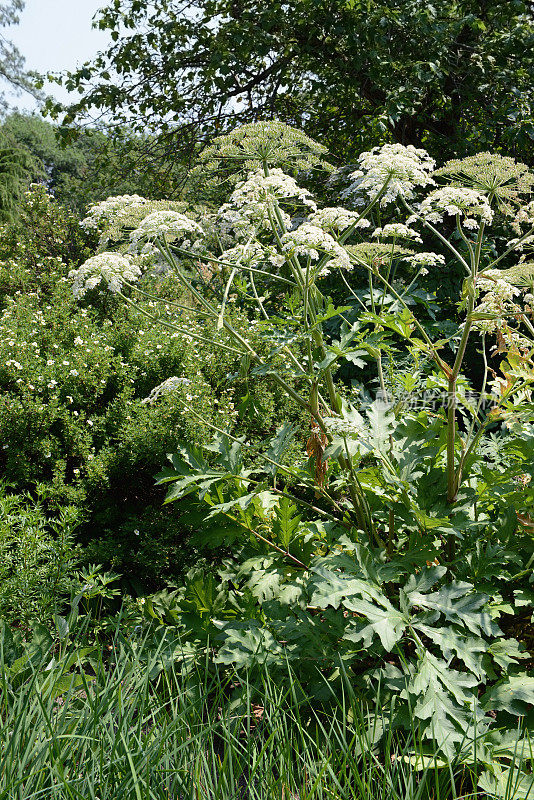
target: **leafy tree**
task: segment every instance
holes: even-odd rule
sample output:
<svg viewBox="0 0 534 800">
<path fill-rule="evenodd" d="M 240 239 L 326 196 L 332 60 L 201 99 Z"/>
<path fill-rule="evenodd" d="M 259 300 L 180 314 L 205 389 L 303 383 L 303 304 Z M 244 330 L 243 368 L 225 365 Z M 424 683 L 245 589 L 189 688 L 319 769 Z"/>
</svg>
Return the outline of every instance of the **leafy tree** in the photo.
<svg viewBox="0 0 534 800">
<path fill-rule="evenodd" d="M 0 78 L 9 85 L 10 89 L 19 94 L 23 91 L 38 96 L 35 81 L 35 76 L 24 69 L 25 59 L 16 46 L 1 35 L 0 40 Z M 20 12 L 24 9 L 25 0 L 10 0 L 0 3 L 0 28 L 18 24 Z M 8 104 L 3 93 L 0 91 L 0 110 L 5 110 Z"/>
<path fill-rule="evenodd" d="M 245 0 L 163 0 L 155 5 L 143 0 L 116 0 L 99 13 L 98 26 L 111 32 L 111 48 L 63 79 L 67 88 L 81 92 L 80 100 L 64 109 L 58 104 L 48 106 L 68 128 L 95 112 L 111 114 L 114 123 L 128 123 L 135 131 L 153 129 L 171 157 L 188 143 L 259 118 L 283 120 L 324 141 L 332 151 L 346 158 L 378 140 L 390 139 L 405 144 L 423 145 L 435 156 L 463 155 L 487 148 L 506 151 L 526 161 L 532 152 L 533 136 L 531 88 L 534 71 L 534 30 L 531 3 L 521 0 L 447 0 L 434 4 L 419 0 Z"/>
<path fill-rule="evenodd" d="M 147 145 L 147 139 L 124 130 L 112 139 L 105 130 L 89 129 L 69 142 L 61 141 L 56 127 L 36 114 L 27 114 L 16 112 L 9 115 L 0 127 L 0 145 L 14 153 L 19 153 L 25 167 L 13 198 L 12 206 L 31 182 L 44 184 L 59 202 L 82 214 L 90 203 L 97 202 L 110 195 L 139 193 L 154 198 L 174 195 L 180 183 L 179 170 L 175 164 L 158 171 L 153 169 L 149 177 L 142 163 L 143 151 Z"/>
<path fill-rule="evenodd" d="M 26 186 L 26 180 L 28 161 L 26 153 L 19 148 L 0 147 L 0 220 L 7 223 L 17 216 L 17 208 L 23 191 Z"/>
</svg>

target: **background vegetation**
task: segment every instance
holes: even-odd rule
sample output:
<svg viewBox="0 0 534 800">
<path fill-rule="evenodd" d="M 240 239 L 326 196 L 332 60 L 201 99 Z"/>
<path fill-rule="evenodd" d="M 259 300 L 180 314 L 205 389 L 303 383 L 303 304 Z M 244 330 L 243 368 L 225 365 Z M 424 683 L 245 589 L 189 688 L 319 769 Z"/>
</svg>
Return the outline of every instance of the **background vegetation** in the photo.
<svg viewBox="0 0 534 800">
<path fill-rule="evenodd" d="M 117 0 L 99 13 L 98 26 L 111 32 L 110 50 L 60 80 L 80 96 L 69 108 L 49 99 L 41 115 L 5 111 L 0 133 L 0 796 L 18 798 L 258 798 L 377 798 L 523 800 L 534 797 L 532 734 L 534 699 L 534 432 L 532 352 L 525 344 L 534 307 L 529 227 L 532 223 L 534 28 L 531 6 L 523 2 L 365 2 L 201 0 L 185 9 L 176 1 Z M 361 153 L 383 143 L 422 146 L 440 162 L 490 149 L 493 154 L 428 173 L 438 186 L 476 192 L 442 217 L 439 239 L 426 224 L 412 241 L 383 228 L 405 222 L 405 208 L 373 199 Z M 120 294 L 107 291 L 109 253 L 147 268 L 137 298 L 119 274 Z M 485 309 L 484 274 L 497 258 L 507 318 L 497 332 Z M 0 41 L 0 71 L 11 84 L 40 93 L 16 49 Z M 370 228 L 329 228 L 328 218 L 345 213 L 354 222 L 366 205 Z M 194 225 L 204 227 L 203 243 L 175 235 L 173 225 Z M 15 24 L 22 2 L 0 3 L 0 22 Z M 320 244 L 290 238 L 322 223 Z M 499 396 L 492 410 L 476 403 L 491 383 Z M 420 210 L 425 183 L 403 197 Z M 314 221 L 312 202 L 327 208 L 323 223 Z M 511 252 L 510 238 L 523 236 L 526 249 Z M 395 159 L 388 180 L 405 176 Z M 87 125 L 96 110 L 107 123 Z M 73 276 L 85 290 L 73 297 Z M 415 411 L 405 397 L 421 398 Z"/>
</svg>

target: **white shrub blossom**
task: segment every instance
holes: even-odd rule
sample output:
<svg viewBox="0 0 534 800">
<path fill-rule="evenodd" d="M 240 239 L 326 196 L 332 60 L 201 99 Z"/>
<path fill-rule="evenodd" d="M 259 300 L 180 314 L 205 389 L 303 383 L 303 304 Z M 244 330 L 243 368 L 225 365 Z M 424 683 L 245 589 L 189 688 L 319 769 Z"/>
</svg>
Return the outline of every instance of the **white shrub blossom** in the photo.
<svg viewBox="0 0 534 800">
<path fill-rule="evenodd" d="M 155 238 L 159 236 L 164 236 L 170 241 L 183 236 L 192 236 L 196 237 L 204 233 L 200 225 L 183 214 L 170 210 L 163 210 L 150 213 L 142 220 L 137 229 L 130 234 L 130 240 L 134 245 L 143 240 Z"/>
<path fill-rule="evenodd" d="M 441 222 L 445 215 L 461 218 L 462 225 L 466 228 L 478 228 L 481 220 L 490 225 L 493 219 L 493 212 L 485 195 L 474 189 L 459 187 L 449 186 L 432 191 L 422 202 L 420 206 L 420 215 L 431 222 Z"/>
<path fill-rule="evenodd" d="M 370 221 L 364 217 L 359 220 L 360 214 L 342 207 L 327 207 L 317 211 L 309 217 L 309 222 L 313 225 L 320 227 L 326 230 L 344 231 L 356 223 L 356 228 L 365 228 L 370 226 Z"/>
<path fill-rule="evenodd" d="M 361 154 L 358 159 L 359 168 L 350 175 L 352 183 L 342 194 L 345 198 L 355 194 L 363 194 L 371 198 L 379 192 L 389 177 L 389 183 L 380 201 L 383 206 L 394 201 L 400 196 L 408 200 L 414 198 L 414 188 L 435 185 L 431 175 L 435 166 L 435 162 L 424 149 L 416 149 L 413 145 L 404 146 L 400 144 L 386 144 Z"/>
<path fill-rule="evenodd" d="M 131 257 L 111 252 L 104 252 L 89 259 L 77 269 L 69 272 L 69 278 L 73 279 L 73 296 L 78 299 L 84 296 L 86 292 L 105 282 L 109 290 L 113 292 L 120 292 L 125 282 L 134 283 L 142 274 L 140 268 L 132 261 Z"/>
<path fill-rule="evenodd" d="M 328 268 L 335 267 L 351 268 L 350 258 L 347 252 L 333 237 L 318 226 L 308 223 L 304 223 L 297 228 L 283 235 L 282 242 L 285 251 L 292 254 L 305 256 L 316 262 L 324 254 L 329 255 Z M 326 270 L 321 274 L 326 274 L 330 270 Z"/>
</svg>

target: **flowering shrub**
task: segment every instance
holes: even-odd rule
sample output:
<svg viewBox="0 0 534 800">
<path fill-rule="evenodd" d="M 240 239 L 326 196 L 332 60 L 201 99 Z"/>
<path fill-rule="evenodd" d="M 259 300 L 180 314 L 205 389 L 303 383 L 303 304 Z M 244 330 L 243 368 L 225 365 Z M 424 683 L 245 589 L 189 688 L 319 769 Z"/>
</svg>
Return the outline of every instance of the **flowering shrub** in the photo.
<svg viewBox="0 0 534 800">
<path fill-rule="evenodd" d="M 198 444 L 208 436 L 196 417 L 182 410 L 183 401 L 216 425 L 237 418 L 239 405 L 247 392 L 245 378 L 228 387 L 219 386 L 227 374 L 240 369 L 231 351 L 222 359 L 217 348 L 202 340 L 205 326 L 190 319 L 186 327 L 191 336 L 161 335 L 146 318 L 162 306 L 149 300 L 136 311 L 112 304 L 93 282 L 104 280 L 103 273 L 113 282 L 117 273 L 108 272 L 105 263 L 130 263 L 129 257 L 112 252 L 108 262 L 99 255 L 88 260 L 104 266 L 103 272 L 87 267 L 88 243 L 96 245 L 97 236 L 84 234 L 78 222 L 57 205 L 39 187 L 28 196 L 28 226 L 25 239 L 3 241 L 5 259 L 0 268 L 0 470 L 17 491 L 41 491 L 43 502 L 55 509 L 69 503 L 80 509 L 79 537 L 85 544 L 85 559 L 108 563 L 128 575 L 135 574 L 140 583 L 160 587 L 163 576 L 175 574 L 194 557 L 186 551 L 190 526 L 179 522 L 180 512 L 162 517 L 153 479 L 167 453 L 174 450 L 181 438 Z M 248 403 L 261 410 L 261 419 L 247 419 L 250 432 L 259 440 L 275 425 L 277 400 L 273 392 L 259 386 L 250 391 Z M 68 271 L 83 262 L 78 297 L 90 291 L 93 306 L 84 307 L 74 300 Z M 165 395 L 163 388 L 156 397 L 152 390 L 172 375 L 177 376 L 176 393 Z M 157 291 L 175 301 L 180 298 L 161 277 L 157 279 Z M 55 238 L 77 236 L 79 245 L 49 240 L 56 224 Z"/>
<path fill-rule="evenodd" d="M 174 238 L 177 230 L 150 226 L 157 254 L 141 252 L 143 219 L 129 238 L 128 254 L 143 275 L 110 288 L 131 307 L 136 293 L 165 309 L 150 318 L 183 341 L 208 342 L 240 359 L 240 373 L 254 381 L 269 380 L 310 419 L 306 449 L 299 462 L 284 463 L 284 454 L 296 441 L 294 424 L 288 419 L 263 448 L 261 459 L 251 464 L 244 455 L 249 445 L 230 420 L 215 421 L 204 416 L 186 396 L 175 372 L 151 396 L 174 396 L 188 413 L 216 434 L 212 443 L 196 448 L 182 442 L 159 481 L 169 485 L 168 503 L 195 494 L 207 507 L 196 541 L 207 546 L 223 541 L 233 548 L 234 558 L 215 576 L 193 574 L 173 599 L 146 604 L 147 617 L 154 627 L 171 625 L 204 658 L 215 650 L 215 662 L 252 669 L 260 662 L 275 669 L 290 661 L 321 700 L 325 681 L 335 686 L 345 673 L 370 704 L 380 692 L 390 726 L 410 728 L 447 758 L 475 762 L 481 747 L 491 763 L 497 727 L 525 714 L 534 697 L 532 683 L 520 666 L 526 650 L 497 624 L 505 598 L 512 616 L 534 599 L 525 582 L 532 576 L 531 509 L 534 446 L 531 387 L 534 377 L 533 270 L 521 253 L 534 231 L 525 203 L 531 182 L 524 167 L 496 155 L 452 164 L 439 171 L 424 151 L 390 144 L 361 155 L 343 196 L 353 208 L 318 209 L 315 199 L 284 171 L 284 157 L 277 150 L 281 127 L 262 126 L 247 126 L 238 141 L 248 173 L 217 212 L 203 214 L 192 242 Z M 425 273 L 449 259 L 465 273 L 460 305 L 463 321 L 450 335 L 436 340 L 418 318 L 416 301 Z M 153 267 L 163 262 L 188 300 L 171 306 L 153 291 Z M 379 392 L 374 399 L 339 382 L 339 369 L 348 362 L 356 375 L 371 365 Z M 477 336 L 484 366 L 481 391 L 473 394 L 463 371 L 468 341 Z M 394 395 L 395 381 L 412 393 L 435 387 L 442 392 L 442 405 L 415 407 Z M 519 234 L 499 255 L 487 244 L 486 231 L 496 223 Z M 236 325 L 232 309 L 236 304 L 248 314 L 248 330 Z M 336 307 L 326 288 L 335 282 L 345 301 Z M 490 342 L 501 361 L 488 366 Z M 466 185 L 457 184 L 457 175 L 466 175 Z M 77 286 L 83 266 L 72 275 Z M 217 141 L 210 151 L 218 159 Z"/>
</svg>

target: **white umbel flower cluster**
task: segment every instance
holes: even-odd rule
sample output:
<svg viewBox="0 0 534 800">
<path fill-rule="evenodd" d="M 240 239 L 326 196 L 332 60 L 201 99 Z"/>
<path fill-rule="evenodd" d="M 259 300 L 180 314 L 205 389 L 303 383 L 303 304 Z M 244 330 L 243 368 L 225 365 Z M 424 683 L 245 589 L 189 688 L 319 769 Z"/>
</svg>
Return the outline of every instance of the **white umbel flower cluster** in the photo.
<svg viewBox="0 0 534 800">
<path fill-rule="evenodd" d="M 344 192 L 342 196 L 346 197 L 357 194 L 372 198 L 380 191 L 388 177 L 390 181 L 379 203 L 383 206 L 394 201 L 400 196 L 408 200 L 414 198 L 414 188 L 435 185 L 431 175 L 435 167 L 435 162 L 425 150 L 416 148 L 412 145 L 404 146 L 400 144 L 386 144 L 361 154 L 358 159 L 358 169 L 349 176 L 353 182 Z"/>
<path fill-rule="evenodd" d="M 220 234 L 229 234 L 236 238 L 248 239 L 255 235 L 258 230 L 271 230 L 271 219 L 275 218 L 272 209 L 272 198 L 266 198 L 262 201 L 254 201 L 237 209 L 228 204 L 221 206 L 217 218 Z M 291 217 L 280 208 L 279 213 L 282 217 L 283 225 L 287 228 L 291 226 Z M 271 211 L 271 218 L 268 212 Z"/>
<path fill-rule="evenodd" d="M 475 314 L 489 315 L 487 319 L 474 320 L 473 327 L 484 333 L 493 334 L 497 337 L 499 350 L 505 348 L 514 349 L 526 354 L 530 352 L 534 344 L 531 340 L 526 338 L 519 328 L 523 315 L 531 313 L 531 296 L 528 292 L 523 296 L 524 307 L 518 299 L 522 293 L 521 289 L 505 280 L 499 270 L 486 270 L 477 280 L 476 288 L 485 293 L 475 310 Z"/>
<path fill-rule="evenodd" d="M 476 285 L 479 290 L 485 292 L 490 293 L 501 301 L 513 300 L 513 298 L 520 295 L 520 290 L 515 286 L 510 283 L 503 278 L 499 270 L 494 269 L 492 270 L 487 270 L 478 276 Z"/>
<path fill-rule="evenodd" d="M 316 212 L 309 217 L 309 222 L 314 225 L 328 231 L 332 230 L 341 232 L 355 224 L 355 228 L 365 228 L 370 226 L 370 221 L 364 217 L 359 220 L 360 214 L 342 207 L 326 207 Z"/>
<path fill-rule="evenodd" d="M 263 202 L 268 196 L 273 196 L 279 199 L 295 199 L 315 212 L 317 207 L 309 191 L 299 186 L 293 178 L 285 173 L 279 168 L 274 168 L 268 177 L 260 170 L 249 173 L 247 180 L 238 185 L 230 199 L 230 204 L 238 208 L 254 203 Z"/>
<path fill-rule="evenodd" d="M 474 189 L 459 187 L 449 186 L 432 191 L 422 202 L 420 206 L 420 215 L 430 222 L 442 222 L 445 215 L 456 217 L 460 217 L 462 226 L 469 229 L 478 228 L 481 220 L 490 225 L 493 219 L 493 212 L 485 195 Z"/>
<path fill-rule="evenodd" d="M 245 244 L 239 244 L 223 252 L 219 259 L 221 263 L 253 267 L 265 262 L 269 262 L 281 266 L 285 261 L 285 256 L 278 254 L 273 247 L 265 247 L 256 241 L 252 241 Z"/>
<path fill-rule="evenodd" d="M 180 377 L 172 376 L 154 388 L 150 393 L 150 395 L 142 400 L 140 404 L 153 404 L 158 398 L 172 393 L 176 391 L 182 386 L 190 384 L 190 380 L 186 378 Z"/>
<path fill-rule="evenodd" d="M 394 238 L 410 239 L 417 242 L 423 242 L 418 232 L 409 227 L 407 224 L 399 223 L 390 223 L 380 227 L 376 228 L 371 235 L 375 238 L 385 238 L 389 239 Z"/>
<path fill-rule="evenodd" d="M 522 232 L 521 226 L 534 226 L 534 201 L 530 201 L 529 203 L 521 207 L 516 214 L 512 226 L 516 233 L 520 236 Z"/>
<path fill-rule="evenodd" d="M 421 253 L 417 253 L 410 256 L 405 259 L 412 267 L 419 270 L 421 275 L 425 275 L 429 273 L 427 268 L 445 264 L 445 256 L 431 252 L 423 252 Z"/>
<path fill-rule="evenodd" d="M 73 294 L 76 299 L 83 297 L 87 292 L 104 282 L 111 292 L 120 292 L 125 282 L 130 283 L 136 282 L 142 273 L 138 265 L 134 263 L 129 256 L 111 252 L 104 252 L 89 259 L 77 269 L 69 272 L 69 278 L 73 279 Z"/>
<path fill-rule="evenodd" d="M 130 240 L 134 246 L 143 241 L 160 237 L 165 237 L 170 241 L 185 236 L 190 236 L 197 237 L 203 235 L 203 230 L 200 225 L 183 214 L 170 210 L 163 210 L 150 213 L 142 220 L 137 229 L 130 234 Z"/>
<path fill-rule="evenodd" d="M 341 417 L 328 417 L 324 419 L 324 424 L 326 429 L 329 434 L 344 437 L 353 437 L 360 438 L 365 435 L 365 424 L 363 418 L 355 415 L 353 411 L 352 416 L 357 418 L 350 420 L 350 421 Z"/>
<path fill-rule="evenodd" d="M 141 209 L 149 204 L 148 200 L 138 195 L 129 195 L 111 196 L 104 201 L 91 205 L 88 215 L 84 218 L 80 224 L 86 229 L 97 229 L 102 225 L 119 216 L 128 215 L 133 211 Z"/>
<path fill-rule="evenodd" d="M 321 274 L 327 274 L 332 267 L 341 267 L 347 269 L 351 268 L 350 258 L 346 250 L 329 234 L 319 227 L 306 222 L 294 230 L 282 235 L 282 242 L 285 252 L 306 257 L 316 262 L 322 255 L 330 256 L 326 270 L 321 270 Z"/>
</svg>

